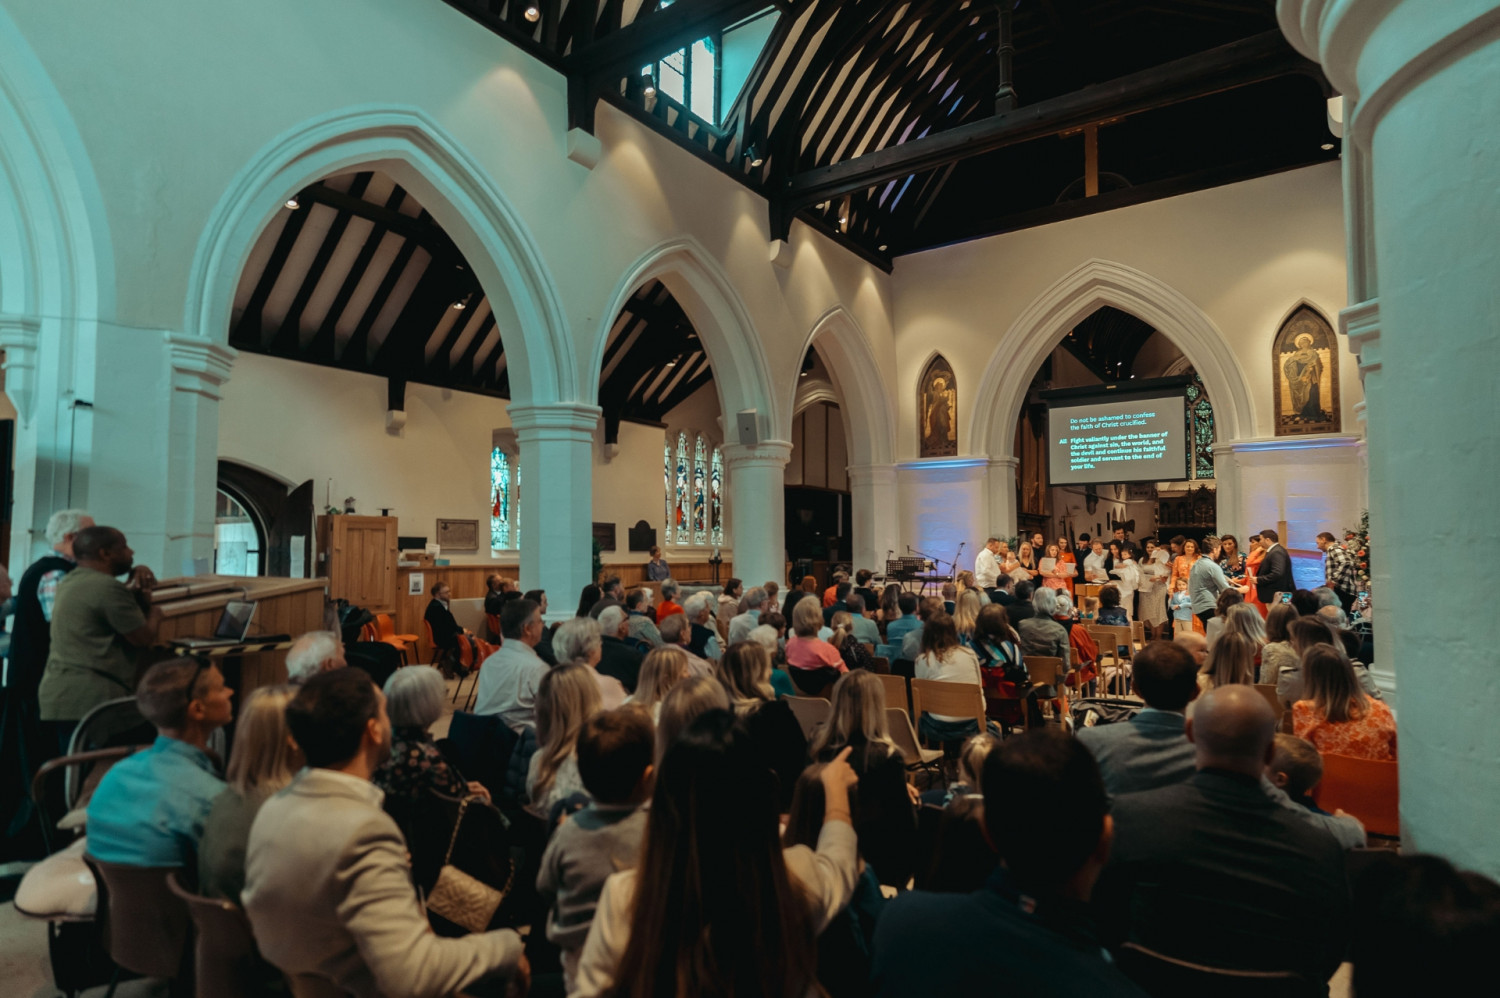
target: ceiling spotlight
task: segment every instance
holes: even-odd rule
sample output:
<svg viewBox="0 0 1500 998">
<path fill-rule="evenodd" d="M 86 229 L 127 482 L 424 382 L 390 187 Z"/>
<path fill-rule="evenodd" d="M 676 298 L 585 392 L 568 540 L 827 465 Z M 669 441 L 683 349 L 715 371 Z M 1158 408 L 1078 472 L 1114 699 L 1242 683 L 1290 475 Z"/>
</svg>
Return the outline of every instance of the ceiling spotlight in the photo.
<svg viewBox="0 0 1500 998">
<path fill-rule="evenodd" d="M 643 68 L 642 75 L 645 79 L 645 84 L 643 92 L 644 96 L 648 99 L 655 98 L 657 92 L 655 84 L 655 76 L 653 67 L 649 66 Z"/>
<path fill-rule="evenodd" d="M 817 204 L 816 208 L 820 211 L 826 210 L 828 206 L 828 202 L 824 201 Z"/>
<path fill-rule="evenodd" d="M 803 378 L 807 377 L 809 372 L 805 371 L 802 371 L 798 376 Z"/>
<path fill-rule="evenodd" d="M 296 210 L 300 208 L 300 203 L 297 198 L 293 197 L 286 200 L 285 203 L 285 207 L 292 210 Z"/>
<path fill-rule="evenodd" d="M 756 145 L 752 143 L 745 151 L 745 157 L 753 168 L 758 168 L 762 166 L 764 161 Z"/>
<path fill-rule="evenodd" d="M 676 366 L 677 362 L 675 359 L 666 363 L 665 368 L 672 368 Z"/>
<path fill-rule="evenodd" d="M 527 6 L 524 12 L 525 19 L 529 22 L 534 22 L 538 21 L 541 15 L 538 5 L 532 4 Z"/>
<path fill-rule="evenodd" d="M 839 225 L 845 225 L 848 223 L 848 219 L 847 215 L 842 215 L 839 220 Z"/>
<path fill-rule="evenodd" d="M 461 311 L 467 308 L 467 299 L 460 299 L 454 301 L 452 304 L 452 309 Z"/>
<path fill-rule="evenodd" d="M 1324 151 L 1332 151 L 1335 147 L 1334 143 L 1330 142 L 1326 142 L 1321 145 L 1321 149 Z"/>
<path fill-rule="evenodd" d="M 881 244 L 878 248 L 880 252 L 886 252 L 888 249 L 888 244 Z"/>
</svg>

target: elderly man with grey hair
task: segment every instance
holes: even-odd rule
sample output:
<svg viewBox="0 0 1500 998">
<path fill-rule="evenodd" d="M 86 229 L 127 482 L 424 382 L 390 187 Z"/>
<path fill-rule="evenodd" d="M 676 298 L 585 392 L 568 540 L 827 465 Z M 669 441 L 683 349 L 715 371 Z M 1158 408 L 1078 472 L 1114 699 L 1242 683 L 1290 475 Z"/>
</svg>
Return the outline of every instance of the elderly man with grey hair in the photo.
<svg viewBox="0 0 1500 998">
<path fill-rule="evenodd" d="M 392 728 L 391 756 L 371 775 L 371 782 L 386 793 L 387 799 L 416 803 L 429 800 L 432 792 L 455 798 L 475 793 L 488 801 L 490 794 L 483 784 L 466 780 L 447 761 L 435 744 L 429 728 L 442 716 L 447 699 L 445 682 L 440 671 L 429 665 L 415 665 L 397 669 L 385 682 L 386 708 Z"/>
<path fill-rule="evenodd" d="M 721 643 L 714 622 L 714 612 L 716 608 L 716 599 L 713 593 L 705 590 L 694 594 L 684 604 L 684 613 L 690 625 L 688 648 L 692 655 L 716 662 L 722 655 Z"/>
<path fill-rule="evenodd" d="M 728 631 L 728 640 L 731 645 L 745 640 L 751 630 L 759 625 L 759 621 L 767 600 L 766 590 L 761 587 L 754 587 L 747 592 L 744 599 L 746 611 L 730 619 Z"/>
<path fill-rule="evenodd" d="M 52 550 L 28 567 L 15 587 L 14 594 L 16 601 L 8 655 L 7 688 L 18 693 L 31 703 L 30 717 L 34 720 L 36 713 L 36 690 L 50 653 L 51 643 L 51 622 L 58 584 L 76 565 L 73 550 L 73 540 L 79 531 L 95 525 L 92 517 L 82 509 L 65 509 L 53 513 L 46 526 L 45 535 Z"/>
<path fill-rule="evenodd" d="M 623 704 L 628 695 L 622 684 L 617 678 L 600 673 L 598 669 L 603 649 L 603 637 L 599 621 L 588 617 L 575 617 L 560 624 L 553 635 L 552 647 L 559 665 L 571 662 L 588 666 L 594 675 L 602 699 L 602 710 L 612 710 Z"/>
<path fill-rule="evenodd" d="M 300 684 L 316 673 L 346 667 L 347 663 L 343 644 L 335 632 L 319 630 L 310 632 L 299 637 L 288 651 L 286 657 L 287 679 L 289 683 Z"/>
<path fill-rule="evenodd" d="M 628 693 L 633 693 L 638 682 L 643 656 L 630 636 L 629 619 L 624 608 L 617 606 L 611 606 L 602 611 L 598 619 L 601 633 L 601 656 L 596 668 L 599 674 L 616 677 Z"/>
<path fill-rule="evenodd" d="M 678 647 L 687 655 L 689 672 L 693 675 L 714 676 L 714 664 L 691 651 L 690 644 L 693 627 L 685 614 L 674 614 L 663 621 L 661 627 L 665 647 Z"/>
</svg>

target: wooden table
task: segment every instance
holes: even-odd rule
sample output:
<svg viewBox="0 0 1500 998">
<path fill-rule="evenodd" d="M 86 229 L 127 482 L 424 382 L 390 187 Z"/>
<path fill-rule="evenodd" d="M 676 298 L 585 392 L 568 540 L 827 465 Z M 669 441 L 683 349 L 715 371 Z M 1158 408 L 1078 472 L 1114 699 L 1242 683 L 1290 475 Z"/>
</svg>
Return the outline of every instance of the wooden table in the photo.
<svg viewBox="0 0 1500 998">
<path fill-rule="evenodd" d="M 158 643 L 171 645 L 175 639 L 212 636 L 228 600 L 251 600 L 258 603 L 248 639 L 238 652 L 209 648 L 241 702 L 253 689 L 286 681 L 285 656 L 289 641 L 267 646 L 254 640 L 256 635 L 289 635 L 292 640 L 309 631 L 323 629 L 328 580 L 261 577 L 199 576 L 184 579 L 164 580 L 163 589 L 177 584 L 232 583 L 232 588 L 158 602 L 164 616 L 158 632 Z"/>
</svg>

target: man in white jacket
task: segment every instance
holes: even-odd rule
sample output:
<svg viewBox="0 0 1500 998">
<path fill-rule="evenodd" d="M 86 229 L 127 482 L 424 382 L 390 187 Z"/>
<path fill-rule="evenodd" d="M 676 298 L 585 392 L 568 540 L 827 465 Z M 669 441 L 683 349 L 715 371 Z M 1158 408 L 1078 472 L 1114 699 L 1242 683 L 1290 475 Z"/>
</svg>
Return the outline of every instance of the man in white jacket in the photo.
<svg viewBox="0 0 1500 998">
<path fill-rule="evenodd" d="M 997 555 L 1002 544 L 998 538 L 990 537 L 983 548 L 977 553 L 974 571 L 975 583 L 977 587 L 987 592 L 995 588 L 1001 569 Z"/>
</svg>

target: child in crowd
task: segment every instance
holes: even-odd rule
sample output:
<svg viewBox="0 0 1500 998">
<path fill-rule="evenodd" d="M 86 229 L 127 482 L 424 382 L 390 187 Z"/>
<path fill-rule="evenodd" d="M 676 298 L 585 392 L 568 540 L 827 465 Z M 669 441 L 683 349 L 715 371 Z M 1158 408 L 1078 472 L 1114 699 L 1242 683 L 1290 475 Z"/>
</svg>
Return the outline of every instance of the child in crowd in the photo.
<svg viewBox="0 0 1500 998">
<path fill-rule="evenodd" d="M 1292 801 L 1318 814 L 1329 814 L 1315 803 L 1311 794 L 1323 776 L 1323 764 L 1320 753 L 1310 741 L 1285 733 L 1276 733 L 1274 741 L 1274 754 L 1266 769 L 1266 775 L 1271 782 L 1283 790 Z"/>
<path fill-rule="evenodd" d="M 578 737 L 576 751 L 580 778 L 594 802 L 564 822 L 552 837 L 541 861 L 536 887 L 542 900 L 550 905 L 546 937 L 562 950 L 562 963 L 567 991 L 572 992 L 579 960 L 605 880 L 610 874 L 635 866 L 648 816 L 642 805 L 650 798 L 653 789 L 655 733 L 650 713 L 642 707 L 631 705 L 600 713 L 587 721 Z"/>
<path fill-rule="evenodd" d="M 985 733 L 972 736 L 963 743 L 958 755 L 957 782 L 945 788 L 927 790 L 920 795 L 921 804 L 945 807 L 956 798 L 968 795 L 979 795 L 981 791 L 980 777 L 986 759 L 992 750 L 1001 744 L 1001 740 L 991 734 Z"/>
<path fill-rule="evenodd" d="M 1088 596 L 1083 598 L 1082 603 L 1082 615 L 1085 620 L 1095 620 L 1099 614 L 1100 608 L 1100 600 L 1094 596 Z"/>
</svg>

